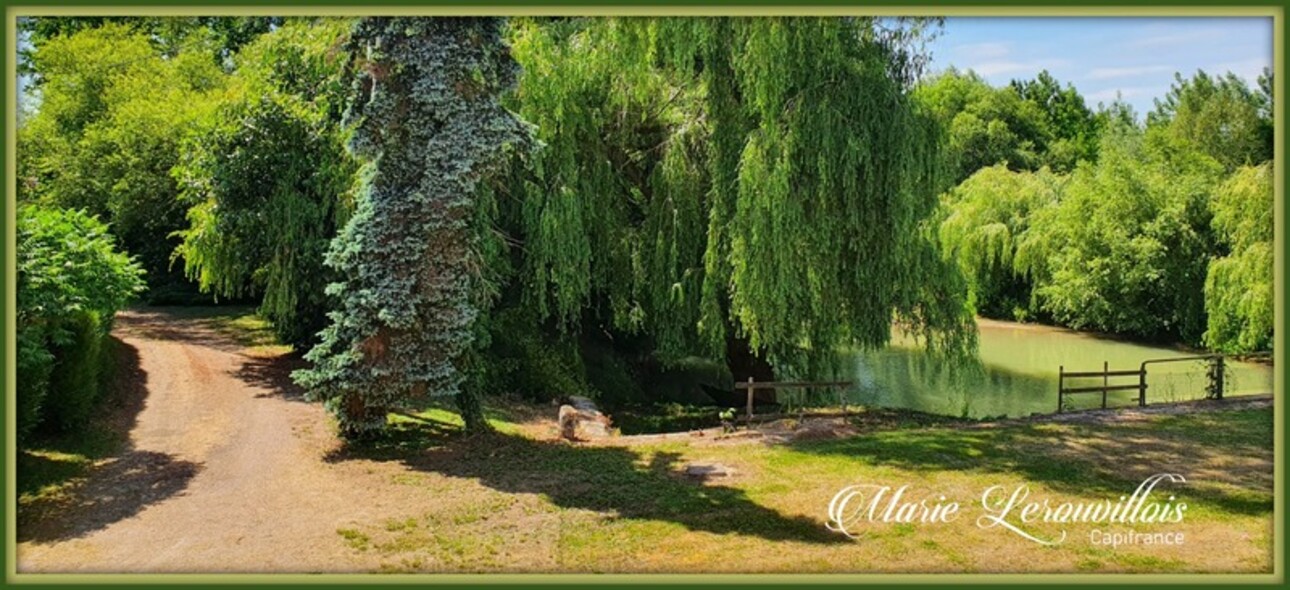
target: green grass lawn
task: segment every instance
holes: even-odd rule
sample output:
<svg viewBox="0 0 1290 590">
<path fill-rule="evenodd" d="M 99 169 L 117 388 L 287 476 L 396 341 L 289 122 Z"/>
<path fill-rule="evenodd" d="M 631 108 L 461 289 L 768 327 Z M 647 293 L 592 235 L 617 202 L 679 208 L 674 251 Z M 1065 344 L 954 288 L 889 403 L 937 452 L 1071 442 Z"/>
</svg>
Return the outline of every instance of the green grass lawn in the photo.
<svg viewBox="0 0 1290 590">
<path fill-rule="evenodd" d="M 1163 416 L 1112 423 L 1016 423 L 991 427 L 933 426 L 873 430 L 851 438 L 776 445 L 706 441 L 635 445 L 575 445 L 554 441 L 546 433 L 495 412 L 498 435 L 463 439 L 452 413 L 441 410 L 396 419 L 397 429 L 387 441 L 342 451 L 343 457 L 399 462 L 409 468 L 395 483 L 422 488 L 434 498 L 435 510 L 336 531 L 354 550 L 372 555 L 389 571 L 774 571 L 909 572 L 1114 571 L 1270 571 L 1272 555 L 1272 410 L 1260 409 Z M 1130 494 L 1145 477 L 1162 472 L 1182 473 L 1189 482 L 1170 490 L 1190 506 L 1183 523 L 1164 525 L 1037 524 L 1035 533 L 1054 536 L 1065 527 L 1066 542 L 1044 547 L 1005 530 L 977 528 L 981 492 L 992 485 L 1028 485 L 1034 499 L 1100 501 Z M 942 494 L 963 504 L 964 517 L 950 524 L 867 524 L 856 541 L 825 529 L 827 503 L 840 488 L 857 482 L 910 487 L 911 494 Z M 1090 542 L 1092 529 L 1183 532 L 1184 544 L 1109 548 Z M 690 462 L 719 462 L 736 468 L 734 476 L 699 483 L 679 473 Z"/>
</svg>

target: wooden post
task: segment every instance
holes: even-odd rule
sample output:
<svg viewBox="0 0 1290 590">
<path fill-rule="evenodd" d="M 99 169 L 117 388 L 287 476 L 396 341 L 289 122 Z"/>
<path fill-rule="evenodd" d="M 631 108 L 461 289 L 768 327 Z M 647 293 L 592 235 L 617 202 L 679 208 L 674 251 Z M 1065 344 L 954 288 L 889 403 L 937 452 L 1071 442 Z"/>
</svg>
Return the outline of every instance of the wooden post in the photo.
<svg viewBox="0 0 1290 590">
<path fill-rule="evenodd" d="M 1210 382 L 1210 392 L 1213 399 L 1222 400 L 1224 396 L 1224 374 L 1225 364 L 1223 356 L 1218 355 L 1210 359 L 1210 365 L 1208 370 Z"/>
<path fill-rule="evenodd" d="M 847 411 L 845 395 L 846 389 L 842 387 L 838 387 L 838 394 L 842 413 L 845 417 Z"/>
<path fill-rule="evenodd" d="M 1109 362 L 1104 360 L 1104 373 L 1103 375 L 1104 379 L 1102 393 L 1102 409 L 1107 409 L 1107 401 L 1109 373 Z"/>
<path fill-rule="evenodd" d="M 751 424 L 753 416 L 754 392 L 754 378 L 750 376 L 747 382 L 748 383 L 746 403 L 746 421 Z"/>
<path fill-rule="evenodd" d="M 1140 368 L 1139 397 L 1139 407 L 1146 407 L 1146 388 L 1147 390 L 1146 378 L 1147 372 L 1144 364 Z"/>
<path fill-rule="evenodd" d="M 1063 412 L 1063 394 L 1064 388 L 1063 384 L 1064 378 L 1064 366 L 1059 366 L 1058 406 L 1057 411 L 1059 413 Z"/>
<path fill-rule="evenodd" d="M 1220 355 L 1217 359 L 1217 383 L 1216 385 L 1217 399 L 1221 400 L 1224 398 L 1225 376 L 1225 358 Z"/>
</svg>

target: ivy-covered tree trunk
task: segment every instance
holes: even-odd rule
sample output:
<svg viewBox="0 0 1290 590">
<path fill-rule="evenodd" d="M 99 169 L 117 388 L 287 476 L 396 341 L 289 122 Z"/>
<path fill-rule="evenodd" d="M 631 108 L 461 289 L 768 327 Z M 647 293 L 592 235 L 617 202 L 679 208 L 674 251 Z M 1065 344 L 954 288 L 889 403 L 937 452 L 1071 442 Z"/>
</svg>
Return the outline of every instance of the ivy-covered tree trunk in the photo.
<svg viewBox="0 0 1290 590">
<path fill-rule="evenodd" d="M 318 344 L 307 356 L 315 367 L 297 373 L 297 380 L 338 417 L 343 434 L 352 438 L 372 435 L 385 427 L 387 411 L 424 396 L 456 396 L 468 431 L 488 430 L 480 402 L 469 389 L 463 389 L 459 363 L 472 341 L 472 325 L 478 314 L 473 294 L 476 284 L 473 220 L 476 183 L 508 145 L 528 144 L 529 128 L 497 102 L 500 95 L 515 84 L 518 68 L 501 38 L 503 20 L 495 18 L 364 18 L 356 24 L 350 45 L 354 86 L 347 118 L 355 127 L 350 149 L 366 161 L 354 216 L 333 243 L 327 261 L 343 278 L 329 288 L 340 302 Z"/>
</svg>

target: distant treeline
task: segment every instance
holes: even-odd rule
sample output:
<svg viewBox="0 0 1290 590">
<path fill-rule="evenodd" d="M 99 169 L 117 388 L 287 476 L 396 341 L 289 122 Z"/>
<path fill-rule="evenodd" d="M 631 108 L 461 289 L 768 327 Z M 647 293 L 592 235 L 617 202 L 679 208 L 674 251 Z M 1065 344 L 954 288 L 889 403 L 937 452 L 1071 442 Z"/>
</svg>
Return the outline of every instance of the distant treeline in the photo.
<svg viewBox="0 0 1290 590">
<path fill-rule="evenodd" d="M 948 72 L 921 85 L 914 94 L 942 120 L 960 182 L 944 194 L 938 215 L 939 235 L 946 254 L 956 259 L 969 281 L 973 304 L 979 313 L 996 318 L 1037 321 L 1230 352 L 1267 351 L 1273 346 L 1273 158 L 1272 79 L 1267 72 L 1253 89 L 1235 75 L 1213 76 L 1201 71 L 1188 78 L 1178 74 L 1174 85 L 1142 122 L 1119 101 L 1092 112 L 1071 86 L 1062 87 L 1047 74 L 994 89 L 970 73 Z"/>
</svg>

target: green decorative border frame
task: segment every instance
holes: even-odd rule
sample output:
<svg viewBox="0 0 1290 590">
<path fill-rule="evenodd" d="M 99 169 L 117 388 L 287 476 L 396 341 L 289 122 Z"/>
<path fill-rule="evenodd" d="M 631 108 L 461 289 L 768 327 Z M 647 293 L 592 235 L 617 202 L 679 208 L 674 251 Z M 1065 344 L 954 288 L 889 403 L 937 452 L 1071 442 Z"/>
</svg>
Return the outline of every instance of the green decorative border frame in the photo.
<svg viewBox="0 0 1290 590">
<path fill-rule="evenodd" d="M 0 554 L 5 584 L 49 587 L 95 585 L 200 585 L 204 586 L 267 585 L 395 585 L 476 586 L 492 585 L 577 586 L 607 584 L 642 585 L 743 585 L 791 587 L 827 585 L 864 585 L 939 586 L 948 584 L 1068 586 L 1109 585 L 1180 585 L 1189 587 L 1282 586 L 1285 581 L 1285 446 L 1286 404 L 1280 400 L 1286 377 L 1285 353 L 1287 346 L 1285 277 L 1288 269 L 1285 245 L 1285 42 L 1287 30 L 1284 2 L 1271 0 L 1221 6 L 1185 0 L 1169 3 L 1106 0 L 1033 2 L 998 0 L 987 6 L 968 0 L 913 5 L 895 0 L 873 0 L 863 3 L 832 0 L 810 0 L 810 4 L 792 5 L 779 0 L 712 1 L 668 0 L 616 2 L 581 0 L 546 3 L 536 0 L 483 0 L 487 3 L 383 0 L 368 6 L 347 6 L 345 0 L 273 1 L 236 0 L 215 5 L 194 0 L 188 2 L 83 0 L 71 6 L 54 2 L 0 0 L 5 12 L 0 38 L 4 48 L 2 89 L 6 111 L 2 124 L 4 139 L 4 198 L 0 203 L 0 254 L 4 267 L 0 304 L 0 332 L 3 336 L 4 435 L 3 490 L 4 551 Z M 196 14 L 259 15 L 499 15 L 692 16 L 841 15 L 991 17 L 1265 17 L 1273 19 L 1275 158 L 1275 314 L 1274 541 L 1273 572 L 1269 574 L 749 574 L 101 574 L 22 574 L 16 572 L 15 316 L 16 85 L 17 17 L 32 15 L 134 15 L 177 16 Z"/>
</svg>

